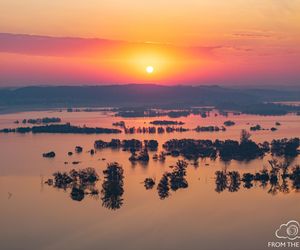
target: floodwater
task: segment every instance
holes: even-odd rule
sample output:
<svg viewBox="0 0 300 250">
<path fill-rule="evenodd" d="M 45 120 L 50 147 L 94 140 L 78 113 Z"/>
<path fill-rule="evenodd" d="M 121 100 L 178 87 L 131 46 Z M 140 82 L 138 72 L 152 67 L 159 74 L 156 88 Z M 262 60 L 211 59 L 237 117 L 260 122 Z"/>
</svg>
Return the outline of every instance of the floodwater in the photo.
<svg viewBox="0 0 300 250">
<path fill-rule="evenodd" d="M 241 129 L 247 129 L 251 126 L 258 124 L 267 129 L 275 126 L 275 122 L 282 123 L 274 133 L 269 130 L 252 132 L 252 139 L 258 142 L 286 137 L 290 138 L 300 136 L 300 116 L 293 115 L 269 117 L 244 115 L 215 116 L 213 111 L 208 118 L 193 115 L 186 118 L 171 119 L 166 117 L 152 118 L 127 118 L 113 117 L 110 113 L 100 112 L 74 112 L 43 111 L 0 115 L 0 128 L 9 128 L 22 125 L 14 124 L 15 120 L 46 117 L 61 117 L 62 121 L 78 125 L 106 127 L 112 128 L 112 122 L 124 120 L 127 126 L 150 126 L 149 122 L 155 120 L 174 120 L 186 122 L 182 127 L 193 128 L 200 126 L 214 125 L 221 126 L 225 120 L 233 120 L 237 124 L 228 128 L 226 132 L 189 132 L 165 134 L 148 134 L 82 135 L 60 134 L 0 134 L 0 203 L 0 249 L 45 250 L 71 250 L 75 249 L 96 250 L 115 250 L 119 249 L 130 250 L 214 250 L 218 249 L 231 250 L 253 250 L 268 249 L 267 242 L 280 240 L 275 237 L 275 232 L 282 224 L 292 220 L 300 221 L 300 195 L 291 188 L 289 193 L 279 192 L 275 195 L 268 192 L 270 187 L 263 188 L 257 185 L 248 190 L 242 186 L 237 192 L 216 192 L 215 171 L 227 169 L 243 172 L 255 172 L 268 165 L 269 156 L 248 162 L 232 161 L 226 164 L 218 159 L 214 161 L 207 159 L 200 161 L 198 166 L 189 164 L 187 171 L 188 188 L 170 192 L 170 196 L 163 200 L 159 197 L 156 187 L 147 191 L 142 183 L 146 177 L 153 177 L 157 184 L 165 171 L 171 171 L 169 166 L 175 164 L 178 158 L 167 157 L 164 163 L 150 159 L 148 164 L 132 164 L 128 159 L 131 153 L 120 150 L 104 149 L 91 156 L 87 151 L 93 148 L 94 141 L 100 139 L 107 141 L 113 138 L 124 139 L 155 139 L 159 141 L 160 147 L 167 140 L 174 138 L 213 139 L 239 139 Z M 66 171 L 90 167 L 95 168 L 100 178 L 96 187 L 101 190 L 101 186 L 104 179 L 103 172 L 108 162 L 118 162 L 124 167 L 124 191 L 119 209 L 111 209 L 103 205 L 101 198 L 86 196 L 81 201 L 71 200 L 70 190 L 57 189 L 44 183 L 55 171 Z M 82 146 L 84 150 L 81 154 L 67 155 L 67 151 L 73 151 L 76 145 Z M 52 159 L 43 158 L 41 154 L 52 150 L 56 152 L 56 157 Z M 299 157 L 293 160 L 292 165 L 300 163 Z M 79 161 L 79 165 L 72 165 L 72 161 Z"/>
</svg>

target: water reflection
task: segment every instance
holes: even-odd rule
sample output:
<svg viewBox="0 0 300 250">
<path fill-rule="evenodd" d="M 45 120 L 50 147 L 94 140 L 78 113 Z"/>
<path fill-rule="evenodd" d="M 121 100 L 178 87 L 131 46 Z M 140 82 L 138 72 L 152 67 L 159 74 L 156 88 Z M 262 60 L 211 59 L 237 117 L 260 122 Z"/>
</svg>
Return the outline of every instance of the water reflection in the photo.
<svg viewBox="0 0 300 250">
<path fill-rule="evenodd" d="M 93 167 L 79 170 L 72 170 L 68 173 L 66 172 L 57 172 L 53 174 L 54 178 L 46 181 L 47 184 L 56 188 L 66 190 L 70 190 L 70 196 L 72 200 L 81 201 L 87 196 L 99 199 L 99 192 L 101 195 L 102 206 L 111 210 L 116 210 L 121 208 L 124 202 L 123 198 L 124 190 L 124 172 L 122 167 L 116 162 L 108 164 L 106 169 L 103 171 L 104 177 L 101 192 L 97 189 L 96 184 L 100 178 Z M 292 167 L 287 160 L 281 163 L 276 160 L 270 160 L 268 169 L 265 167 L 260 171 L 253 173 L 242 173 L 235 171 L 220 170 L 215 172 L 215 192 L 220 193 L 226 191 L 233 193 L 242 190 L 249 190 L 254 187 L 258 187 L 266 190 L 268 194 L 275 195 L 279 193 L 287 194 L 293 191 L 300 192 L 300 166 L 298 165 Z M 185 189 L 189 187 L 186 177 L 187 173 L 188 163 L 183 160 L 178 160 L 175 166 L 170 166 L 170 171 L 163 174 L 156 187 L 156 190 L 160 199 L 163 200 L 169 197 L 171 193 L 181 189 Z M 143 183 L 146 190 L 151 190 L 156 186 L 155 179 L 150 178 L 146 178 Z"/>
<path fill-rule="evenodd" d="M 67 190 L 67 189 L 71 189 L 70 195 L 71 199 L 77 201 L 81 201 L 84 199 L 85 195 L 96 196 L 98 195 L 98 191 L 95 186 L 97 181 L 100 179 L 94 168 L 85 168 L 87 169 L 76 170 L 72 169 L 69 173 L 65 172 L 57 172 L 53 174 L 55 180 L 49 179 L 45 182 L 49 185 L 53 185 L 55 188 Z"/>
<path fill-rule="evenodd" d="M 123 168 L 117 163 L 116 162 L 108 164 L 107 169 L 103 171 L 105 180 L 104 181 L 102 185 L 102 191 L 101 189 L 102 198 L 101 196 L 102 204 L 103 206 L 109 209 L 114 210 L 121 208 L 123 204 L 123 200 L 122 196 L 124 192 L 124 188 L 123 187 L 124 183 L 123 181 L 124 177 L 123 172 Z"/>
<path fill-rule="evenodd" d="M 226 190 L 230 192 L 237 192 L 240 188 L 242 181 L 244 189 L 250 189 L 256 186 L 266 189 L 268 187 L 267 193 L 274 195 L 279 193 L 288 194 L 290 191 L 292 189 L 298 192 L 300 191 L 300 168 L 299 164 L 291 168 L 289 162 L 280 163 L 276 160 L 270 160 L 269 163 L 271 169 L 269 170 L 265 168 L 257 173 L 245 173 L 241 176 L 239 172 L 235 171 L 227 172 L 226 170 L 222 171 L 216 171 L 215 175 L 216 175 L 215 181 L 216 187 L 215 191 L 220 193 Z"/>
<path fill-rule="evenodd" d="M 164 199 L 168 197 L 169 195 L 169 188 L 170 190 L 169 185 L 168 175 L 166 172 L 162 177 L 159 183 L 157 188 L 158 194 L 160 198 L 160 199 Z"/>
<path fill-rule="evenodd" d="M 188 187 L 188 183 L 185 177 L 186 175 L 186 170 L 188 165 L 186 161 L 179 160 L 176 164 L 177 165 L 170 167 L 173 168 L 173 171 L 169 173 L 165 173 L 162 177 L 159 183 L 157 188 L 160 199 L 164 199 L 168 197 L 170 195 L 169 190 L 176 191 L 179 189 L 183 189 Z"/>
</svg>

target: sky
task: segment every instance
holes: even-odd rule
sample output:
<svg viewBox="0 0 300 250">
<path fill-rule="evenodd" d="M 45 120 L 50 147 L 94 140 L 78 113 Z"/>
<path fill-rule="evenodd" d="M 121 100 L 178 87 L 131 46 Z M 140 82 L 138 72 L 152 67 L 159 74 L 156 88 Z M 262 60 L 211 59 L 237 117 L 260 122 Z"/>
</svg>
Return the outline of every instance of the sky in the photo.
<svg viewBox="0 0 300 250">
<path fill-rule="evenodd" d="M 260 85 L 300 85 L 300 0 L 294 0 L 172 0 L 129 0 L 58 0 L 0 0 L 0 86 L 47 85 L 80 85 L 144 83 L 210 85 L 208 84 L 255 86 Z M 147 72 L 147 68 L 152 67 L 153 72 Z"/>
</svg>

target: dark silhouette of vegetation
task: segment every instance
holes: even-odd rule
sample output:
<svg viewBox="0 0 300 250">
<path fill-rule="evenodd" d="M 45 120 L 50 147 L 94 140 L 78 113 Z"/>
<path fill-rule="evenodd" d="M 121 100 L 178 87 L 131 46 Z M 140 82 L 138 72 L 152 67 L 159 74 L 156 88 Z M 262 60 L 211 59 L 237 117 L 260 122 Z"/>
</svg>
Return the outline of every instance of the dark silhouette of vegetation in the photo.
<svg viewBox="0 0 300 250">
<path fill-rule="evenodd" d="M 158 145 L 158 142 L 155 140 L 144 140 L 144 142 L 145 148 L 146 148 L 150 151 L 157 151 L 159 143 Z"/>
<path fill-rule="evenodd" d="M 166 158 L 167 153 L 166 153 L 162 151 L 158 154 L 154 154 L 153 156 L 153 160 L 159 160 L 160 162 L 164 162 Z"/>
<path fill-rule="evenodd" d="M 122 145 L 120 140 L 118 139 L 113 139 L 109 142 L 106 142 L 102 140 L 98 140 L 94 142 L 94 147 L 95 149 L 112 148 L 120 148 Z"/>
<path fill-rule="evenodd" d="M 48 158 L 54 158 L 56 154 L 55 153 L 54 151 L 49 151 L 51 152 L 43 153 L 43 157 Z"/>
<path fill-rule="evenodd" d="M 188 167 L 188 163 L 184 161 L 180 160 L 178 160 L 175 166 L 170 166 L 173 170 L 172 172 L 168 172 L 164 173 L 157 187 L 158 193 L 160 199 L 164 199 L 168 197 L 170 194 L 170 188 L 172 191 L 176 191 L 179 189 L 184 189 L 188 187 L 188 183 L 186 179 L 185 180 L 187 165 Z"/>
<path fill-rule="evenodd" d="M 298 138 L 294 138 L 290 139 L 284 138 L 285 139 L 273 140 L 271 143 L 271 152 L 273 155 L 280 156 L 285 156 L 294 157 L 298 155 L 299 153 L 298 149 L 300 145 L 300 139 Z"/>
<path fill-rule="evenodd" d="M 102 189 L 101 194 L 102 205 L 107 208 L 113 210 L 120 209 L 123 204 L 123 200 L 122 196 L 124 192 L 123 185 L 124 185 L 124 181 L 123 168 L 117 163 L 116 162 L 108 164 L 106 170 L 103 171 L 104 177 L 104 181 L 102 185 Z"/>
<path fill-rule="evenodd" d="M 194 130 L 197 132 L 213 132 L 226 131 L 226 128 L 222 126 L 223 127 L 213 126 L 197 126 Z"/>
<path fill-rule="evenodd" d="M 229 182 L 228 187 L 228 191 L 231 192 L 237 192 L 240 188 L 240 184 L 241 184 L 240 180 L 240 176 L 239 172 L 235 171 L 230 171 L 229 173 L 228 171 Z"/>
<path fill-rule="evenodd" d="M 243 130 L 241 134 L 241 138 L 240 141 L 230 140 L 221 141 L 219 140 L 214 141 L 208 140 L 180 139 L 173 139 L 168 141 L 163 144 L 163 148 L 168 152 L 168 154 L 176 156 L 181 155 L 187 159 L 194 160 L 200 158 L 216 158 L 218 155 L 223 161 L 228 161 L 233 159 L 238 160 L 250 160 L 258 158 L 264 156 L 265 153 L 269 153 L 271 151 L 272 154 L 279 156 L 289 156 L 294 157 L 298 155 L 299 153 L 298 149 L 299 145 L 299 138 L 277 140 L 273 140 L 270 148 L 270 144 L 268 142 L 260 143 L 256 143 L 250 139 L 250 135 L 247 131 Z"/>
<path fill-rule="evenodd" d="M 165 114 L 171 118 L 187 117 L 188 116 L 191 114 L 191 111 L 183 110 L 179 111 L 170 111 Z"/>
<path fill-rule="evenodd" d="M 243 187 L 246 189 L 250 189 L 256 186 L 264 188 L 268 188 L 267 192 L 270 194 L 275 195 L 280 192 L 285 194 L 289 193 L 291 189 L 295 190 L 296 192 L 300 192 L 300 166 L 296 165 L 295 167 L 291 168 L 289 162 L 280 163 L 276 160 L 269 160 L 270 171 L 266 168 L 260 171 L 253 174 L 251 173 L 244 173 L 241 178 L 239 172 L 235 171 L 230 172 L 222 171 L 216 171 L 215 175 L 216 175 L 215 183 L 216 185 L 216 191 L 220 193 L 226 190 L 230 192 L 237 192 L 240 188 L 241 182 L 243 182 Z"/>
<path fill-rule="evenodd" d="M 137 134 L 135 133 L 142 134 L 147 134 L 145 133 L 153 134 L 157 134 L 155 133 L 161 134 L 166 132 L 167 133 L 180 132 L 184 132 L 189 131 L 189 129 L 181 127 L 169 127 L 171 126 L 163 127 L 158 127 L 152 126 L 154 127 L 128 127 L 124 128 L 124 132 L 127 134 Z"/>
<path fill-rule="evenodd" d="M 125 128 L 125 122 L 123 121 L 119 121 L 121 122 L 116 122 L 111 125 L 118 127 Z"/>
<path fill-rule="evenodd" d="M 252 126 L 250 128 L 251 131 L 255 131 L 264 130 L 261 126 L 262 125 L 256 124 L 258 125 Z"/>
<path fill-rule="evenodd" d="M 235 122 L 230 120 L 226 121 L 223 123 L 223 124 L 228 127 L 231 126 L 235 125 Z"/>
<path fill-rule="evenodd" d="M 267 129 L 263 128 L 258 124 L 254 126 L 251 126 L 250 129 L 252 131 L 269 130 Z M 275 131 L 278 129 L 274 127 L 271 127 L 270 129 L 271 131 Z"/>
<path fill-rule="evenodd" d="M 179 121 L 165 120 L 154 120 L 156 121 L 151 121 L 150 124 L 157 125 L 184 125 L 184 122 Z"/>
<path fill-rule="evenodd" d="M 149 156 L 147 148 L 143 148 L 142 150 L 137 153 L 134 151 L 133 151 L 131 156 L 130 156 L 129 160 L 133 162 L 137 161 L 144 162 L 149 162 Z"/>
<path fill-rule="evenodd" d="M 163 148 L 172 155 L 174 154 L 176 155 L 178 154 L 183 156 L 187 159 L 196 159 L 200 158 L 211 157 L 211 158 L 216 157 L 216 152 L 217 154 L 216 148 L 214 144 L 211 140 L 205 140 L 183 139 L 173 139 L 168 141 L 163 144 Z"/>
<path fill-rule="evenodd" d="M 215 191 L 219 193 L 224 191 L 227 188 L 228 184 L 227 176 L 226 172 L 222 171 L 216 171 L 216 179 L 215 184 L 216 182 L 216 187 Z"/>
<path fill-rule="evenodd" d="M 216 107 L 217 108 L 240 111 L 241 113 L 248 114 L 258 115 L 269 116 L 280 116 L 285 115 L 289 113 L 292 113 L 299 112 L 300 107 L 289 105 L 271 103 L 255 102 L 251 101 L 248 103 L 243 103 L 239 101 L 236 101 L 232 102 L 225 102 L 221 104 L 217 104 Z"/>
<path fill-rule="evenodd" d="M 152 189 L 154 187 L 155 183 L 154 179 L 150 178 L 146 178 L 144 181 L 144 185 L 147 190 Z"/>
<path fill-rule="evenodd" d="M 83 150 L 84 149 L 80 146 L 76 146 L 75 149 L 76 154 L 77 153 L 81 153 Z"/>
<path fill-rule="evenodd" d="M 250 139 L 251 135 L 247 130 L 243 129 L 241 131 L 240 137 L 240 141 L 241 143 L 246 142 L 248 142 Z"/>
<path fill-rule="evenodd" d="M 45 118 L 29 119 L 23 119 L 22 122 L 24 124 L 28 123 L 31 124 L 42 124 L 55 123 L 59 123 L 61 122 L 61 118 L 55 117 L 43 117 Z M 18 124 L 20 122 L 18 121 L 14 122 Z"/>
<path fill-rule="evenodd" d="M 158 142 L 155 140 L 144 140 L 144 142 L 135 139 L 125 140 L 120 141 L 119 139 L 113 139 L 109 142 L 107 142 L 100 140 L 98 140 L 94 142 L 94 148 L 97 149 L 111 148 L 114 149 L 122 148 L 125 151 L 129 151 L 133 153 L 134 153 L 143 149 L 143 145 L 145 149 L 152 151 L 156 151 L 158 148 Z"/>
<path fill-rule="evenodd" d="M 205 118 L 209 115 L 205 112 L 201 112 L 200 115 L 202 118 Z"/>
<path fill-rule="evenodd" d="M 96 173 L 95 169 L 91 168 L 85 168 L 87 169 L 76 170 L 72 169 L 69 173 L 65 172 L 55 172 L 53 175 L 54 179 L 48 179 L 45 183 L 56 188 L 66 190 L 70 189 L 70 198 L 76 201 L 81 201 L 84 199 L 85 195 L 96 196 L 98 195 L 98 190 L 96 190 L 95 185 L 99 178 L 98 174 Z"/>
<path fill-rule="evenodd" d="M 130 118 L 147 117 L 158 117 L 164 115 L 164 114 L 153 109 L 133 108 L 131 108 L 131 109 L 119 111 L 116 114 L 116 116 L 126 118 Z"/>
<path fill-rule="evenodd" d="M 212 140 L 177 139 L 168 140 L 163 145 L 163 147 L 166 152 L 162 152 L 153 156 L 153 160 L 164 160 L 166 156 L 178 157 L 180 155 L 187 159 L 196 161 L 200 158 L 209 158 L 214 159 L 219 156 L 224 161 L 234 160 L 247 161 L 262 157 L 267 153 L 271 153 L 278 156 L 294 157 L 299 154 L 299 138 L 275 140 L 271 143 L 267 142 L 260 143 L 256 143 L 250 139 L 251 134 L 245 130 L 241 130 L 241 134 L 240 141 L 232 140 L 227 140 L 223 141 L 219 140 L 212 141 Z M 133 154 L 131 160 L 135 161 L 139 158 L 144 161 L 148 161 L 148 157 L 144 157 L 146 154 L 136 151 L 141 151 L 145 149 L 151 151 L 156 151 L 158 148 L 158 142 L 155 140 L 145 140 L 144 142 L 135 139 L 127 140 L 112 139 L 109 143 L 101 140 L 95 141 L 94 145 L 95 149 L 112 148 L 112 149 L 121 148 L 125 151 L 129 151 Z"/>
<path fill-rule="evenodd" d="M 27 133 L 31 132 L 35 134 L 38 133 L 49 133 L 70 134 L 116 134 L 121 133 L 121 130 L 116 129 L 102 128 L 97 128 L 99 127 L 94 128 L 74 126 L 68 123 L 69 124 L 54 124 L 42 126 L 25 127 L 21 127 L 10 129 L 5 128 L 5 129 L 0 130 L 0 133 Z"/>
<path fill-rule="evenodd" d="M 188 163 L 184 161 L 180 160 L 178 160 L 176 164 L 173 168 L 173 170 L 169 175 L 170 182 L 170 186 L 172 191 L 177 191 L 175 190 L 186 188 L 188 187 L 188 183 L 186 179 L 185 180 L 186 173 L 186 169 L 188 165 Z"/>
<path fill-rule="evenodd" d="M 169 197 L 170 193 L 169 195 L 169 180 L 168 175 L 166 172 L 162 177 L 158 184 L 157 188 L 159 197 L 161 198 L 159 199 L 164 199 L 168 197 Z"/>
</svg>

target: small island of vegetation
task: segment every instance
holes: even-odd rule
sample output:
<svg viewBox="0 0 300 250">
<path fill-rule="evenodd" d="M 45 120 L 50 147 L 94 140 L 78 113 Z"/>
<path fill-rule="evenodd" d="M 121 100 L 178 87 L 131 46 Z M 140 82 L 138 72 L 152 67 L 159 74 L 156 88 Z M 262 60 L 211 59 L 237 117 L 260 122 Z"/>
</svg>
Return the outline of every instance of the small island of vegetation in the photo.
<svg viewBox="0 0 300 250">
<path fill-rule="evenodd" d="M 29 124 L 44 124 L 55 123 L 59 123 L 61 122 L 61 118 L 55 117 L 43 117 L 45 118 L 29 119 L 23 119 L 22 122 L 24 124 L 28 123 Z M 20 122 L 18 120 L 14 122 L 17 124 Z"/>
<path fill-rule="evenodd" d="M 184 125 L 184 122 L 179 121 L 163 120 L 154 120 L 156 121 L 151 121 L 150 124 L 157 125 Z"/>
<path fill-rule="evenodd" d="M 54 124 L 42 126 L 25 127 L 21 127 L 9 129 L 6 128 L 1 130 L 0 129 L 0 133 L 30 133 L 30 132 L 34 134 L 43 133 L 49 133 L 70 134 L 117 134 L 122 132 L 122 131 L 118 129 L 102 128 L 99 127 L 93 128 L 83 126 L 83 127 L 78 126 L 74 126 L 69 123 L 65 124 Z"/>
<path fill-rule="evenodd" d="M 225 120 L 224 125 L 228 127 L 231 126 L 235 125 L 235 122 L 230 120 L 227 121 L 226 122 Z"/>
<path fill-rule="evenodd" d="M 234 159 L 237 160 L 249 160 L 261 157 L 268 153 L 278 156 L 287 156 L 294 157 L 299 154 L 298 147 L 299 149 L 299 138 L 276 140 L 271 141 L 273 142 L 256 143 L 250 139 L 250 134 L 246 131 L 242 129 L 240 141 L 230 140 L 220 141 L 222 140 L 215 140 L 214 142 L 211 140 L 178 139 L 173 139 L 168 141 L 163 144 L 163 148 L 171 155 L 181 155 L 187 159 L 196 160 L 199 158 L 215 158 L 218 156 L 225 161 Z"/>
</svg>

